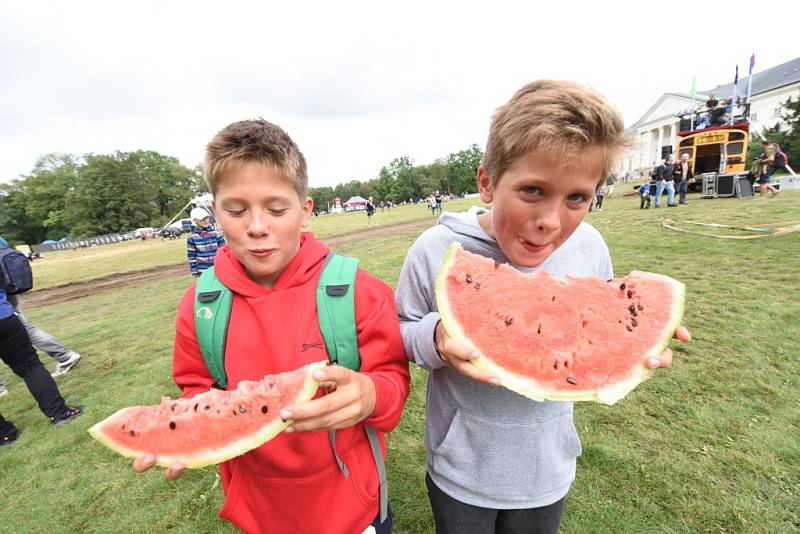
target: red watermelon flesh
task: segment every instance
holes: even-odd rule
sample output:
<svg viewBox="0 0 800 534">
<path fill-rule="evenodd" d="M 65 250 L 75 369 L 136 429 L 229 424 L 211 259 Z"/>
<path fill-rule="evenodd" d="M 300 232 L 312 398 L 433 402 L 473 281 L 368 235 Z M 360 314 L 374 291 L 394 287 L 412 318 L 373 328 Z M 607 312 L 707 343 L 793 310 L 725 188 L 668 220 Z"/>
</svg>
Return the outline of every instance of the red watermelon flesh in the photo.
<svg viewBox="0 0 800 534">
<path fill-rule="evenodd" d="M 163 396 L 160 404 L 151 406 L 135 406 L 122 409 L 92 427 L 89 431 L 92 436 L 108 447 L 126 457 L 135 458 L 148 454 L 155 455 L 157 465 L 166 466 L 179 462 L 192 469 L 218 463 L 248 452 L 276 436 L 292 422 L 282 421 L 279 414 L 282 408 L 309 400 L 315 395 L 319 385 L 312 377 L 313 370 L 326 366 L 328 361 L 322 361 L 288 372 L 267 376 L 258 381 L 241 381 L 236 390 L 226 391 L 214 389 L 190 398 L 174 400 Z"/>
<path fill-rule="evenodd" d="M 592 401 L 613 404 L 653 374 L 644 364 L 647 358 L 659 356 L 672 337 L 683 316 L 685 288 L 681 282 L 659 274 L 635 271 L 626 276 L 608 281 L 595 277 L 576 277 L 556 278 L 541 270 L 527 274 L 490 259 L 464 251 L 460 244 L 453 243 L 438 276 L 436 290 L 437 302 L 443 324 L 450 337 L 478 351 L 482 357 L 472 363 L 499 377 L 503 386 L 534 400 Z"/>
</svg>

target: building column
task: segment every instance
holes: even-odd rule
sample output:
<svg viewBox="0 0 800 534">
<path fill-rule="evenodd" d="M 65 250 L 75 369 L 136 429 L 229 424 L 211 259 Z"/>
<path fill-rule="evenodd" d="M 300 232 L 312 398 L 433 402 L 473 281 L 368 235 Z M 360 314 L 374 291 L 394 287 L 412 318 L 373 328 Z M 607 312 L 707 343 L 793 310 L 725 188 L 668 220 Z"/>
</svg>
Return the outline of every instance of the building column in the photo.
<svg viewBox="0 0 800 534">
<path fill-rule="evenodd" d="M 676 151 L 676 127 L 674 122 L 669 125 L 669 143 L 672 148 L 673 155 Z"/>
<path fill-rule="evenodd" d="M 658 127 L 658 141 L 656 151 L 655 159 L 657 162 L 660 161 L 661 157 L 661 148 L 663 145 L 663 126 Z"/>
</svg>

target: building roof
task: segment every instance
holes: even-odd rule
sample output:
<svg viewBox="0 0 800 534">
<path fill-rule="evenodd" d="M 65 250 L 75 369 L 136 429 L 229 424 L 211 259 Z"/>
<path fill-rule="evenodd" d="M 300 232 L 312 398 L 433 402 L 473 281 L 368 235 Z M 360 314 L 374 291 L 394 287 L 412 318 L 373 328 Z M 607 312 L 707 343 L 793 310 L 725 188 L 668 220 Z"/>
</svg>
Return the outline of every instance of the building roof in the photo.
<svg viewBox="0 0 800 534">
<path fill-rule="evenodd" d="M 751 94 L 752 96 L 767 92 L 788 85 L 800 82 L 800 57 L 770 68 L 760 72 L 756 71 L 753 75 Z M 714 93 L 716 97 L 725 97 L 733 93 L 733 82 L 731 82 L 711 89 L 699 92 L 706 95 Z M 738 94 L 742 95 L 746 94 L 747 88 L 749 81 L 749 77 L 744 77 L 739 80 L 738 89 Z"/>
</svg>

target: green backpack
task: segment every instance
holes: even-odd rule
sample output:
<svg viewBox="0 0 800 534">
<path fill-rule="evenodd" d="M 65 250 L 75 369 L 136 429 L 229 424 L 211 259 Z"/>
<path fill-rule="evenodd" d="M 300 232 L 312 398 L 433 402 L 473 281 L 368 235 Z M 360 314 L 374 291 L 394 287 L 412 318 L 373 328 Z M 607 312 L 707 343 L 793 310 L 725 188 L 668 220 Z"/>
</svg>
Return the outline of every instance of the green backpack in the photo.
<svg viewBox="0 0 800 534">
<path fill-rule="evenodd" d="M 361 368 L 358 346 L 355 313 L 355 282 L 359 259 L 328 253 L 317 285 L 316 298 L 319 324 L 330 362 L 357 371 Z M 227 377 L 224 366 L 224 357 L 228 326 L 233 298 L 233 293 L 216 277 L 213 266 L 203 272 L 198 281 L 195 291 L 194 314 L 196 338 L 208 370 L 218 386 L 224 390 L 227 386 Z M 388 492 L 384 463 L 376 433 L 373 428 L 365 426 L 379 475 L 380 485 L 380 507 L 381 521 L 385 521 L 388 511 Z M 335 431 L 329 431 L 329 437 L 337 463 L 345 477 L 349 477 L 349 470 L 339 457 L 335 445 Z"/>
</svg>

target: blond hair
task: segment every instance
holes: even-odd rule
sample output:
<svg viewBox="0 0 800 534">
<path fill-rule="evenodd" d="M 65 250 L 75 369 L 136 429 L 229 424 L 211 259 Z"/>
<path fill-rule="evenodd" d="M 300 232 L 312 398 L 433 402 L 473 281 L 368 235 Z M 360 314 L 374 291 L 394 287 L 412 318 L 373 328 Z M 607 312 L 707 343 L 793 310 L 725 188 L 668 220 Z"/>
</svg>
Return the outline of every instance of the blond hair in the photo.
<svg viewBox="0 0 800 534">
<path fill-rule="evenodd" d="M 228 172 L 243 164 L 250 163 L 258 163 L 272 168 L 288 181 L 299 196 L 301 203 L 307 199 L 308 182 L 305 158 L 295 143 L 283 129 L 261 118 L 241 121 L 230 124 L 217 133 L 207 146 L 204 161 L 204 178 L 212 195 L 215 197 L 221 181 Z"/>
<path fill-rule="evenodd" d="M 598 177 L 598 184 L 608 175 L 628 141 L 624 133 L 624 124 L 620 113 L 597 92 L 583 85 L 569 81 L 538 80 L 527 84 L 517 91 L 508 102 L 497 110 L 493 117 L 483 160 L 484 168 L 493 186 L 515 161 L 530 151 L 540 152 L 566 166 L 579 166 L 585 162 L 581 157 L 589 148 L 598 147 L 602 150 L 601 166 Z"/>
</svg>

